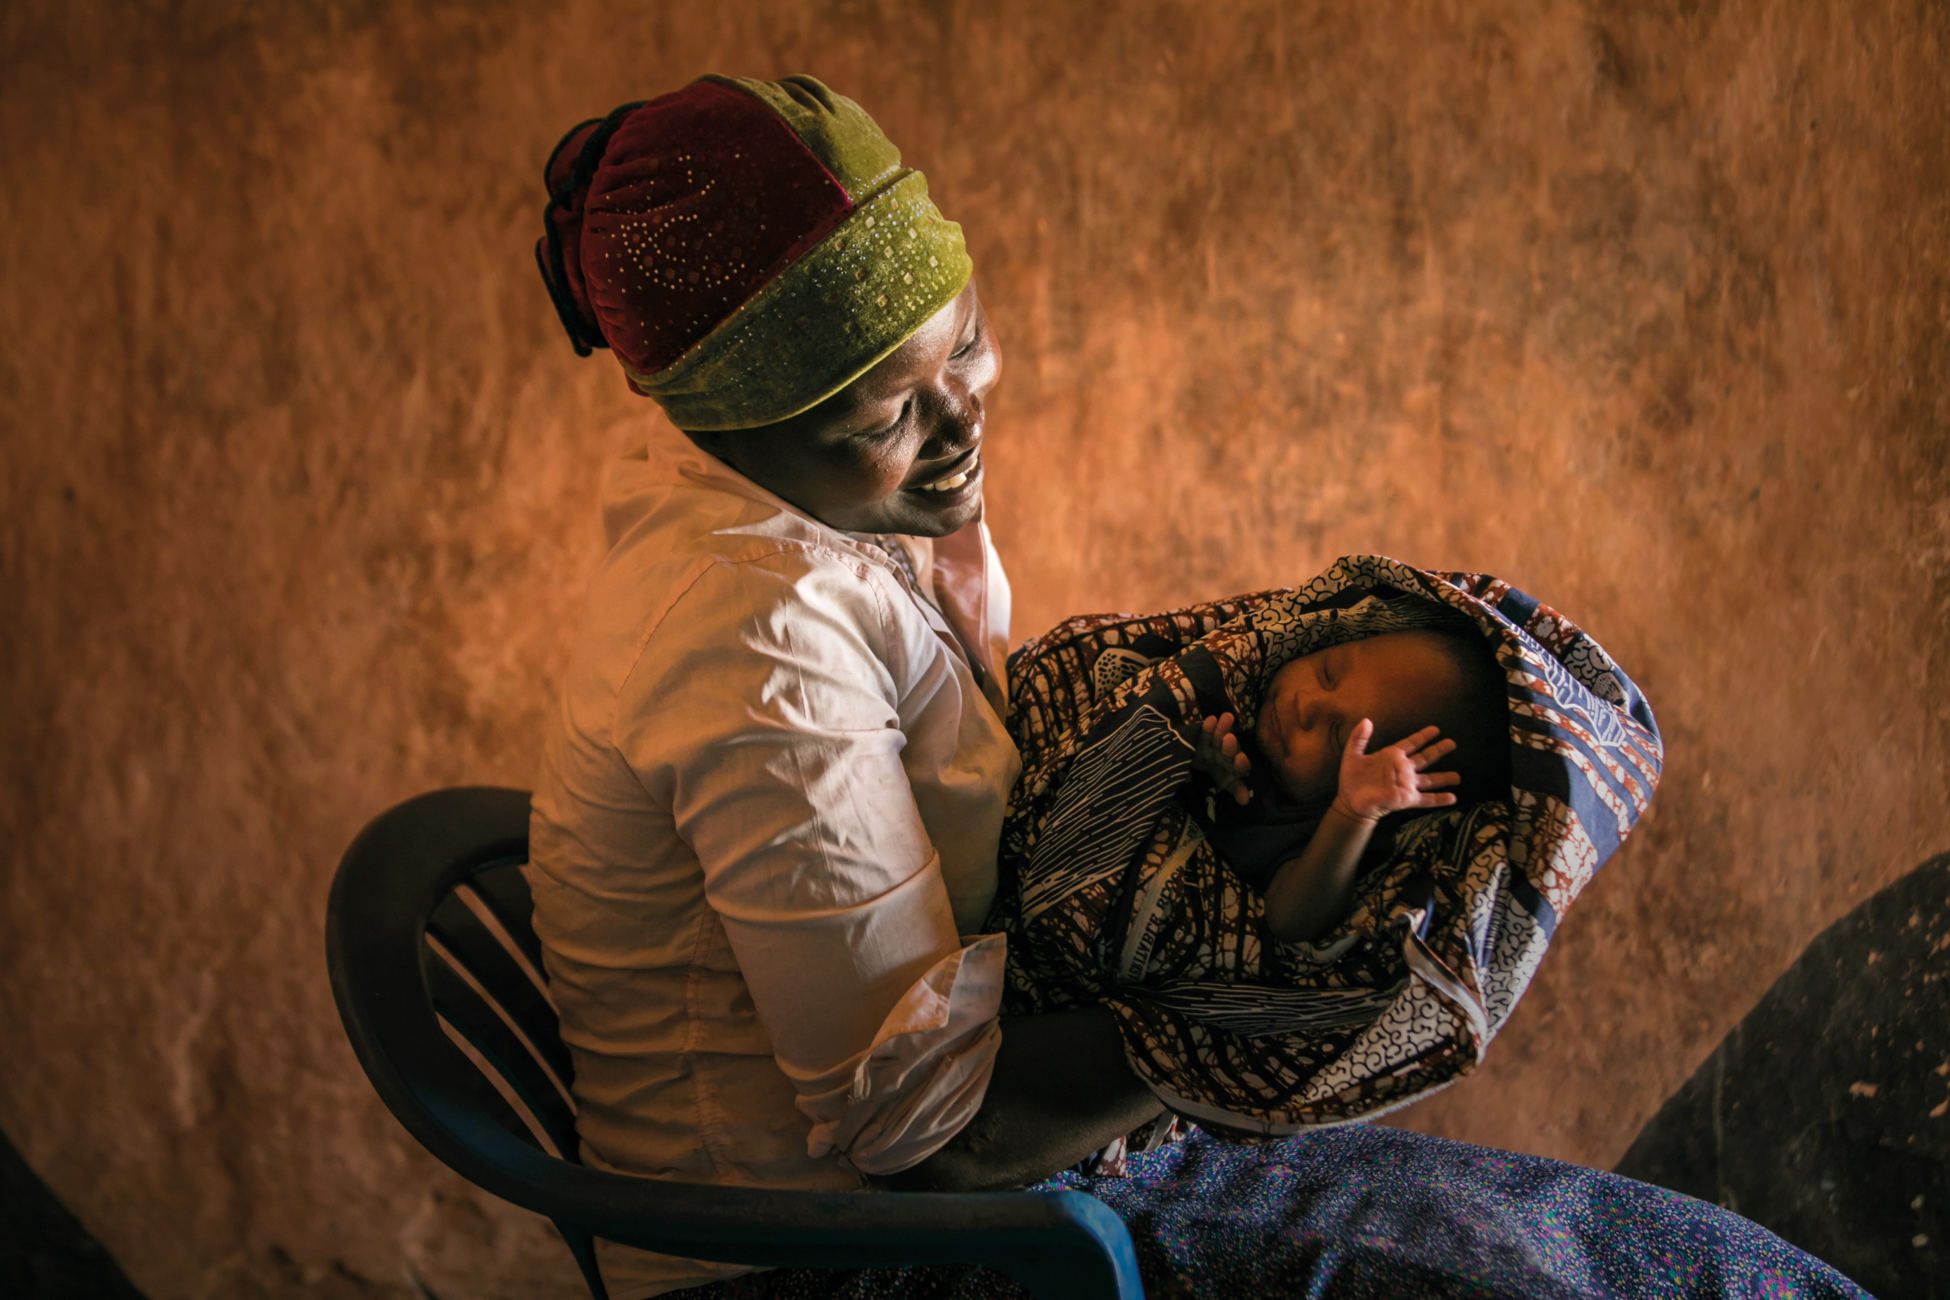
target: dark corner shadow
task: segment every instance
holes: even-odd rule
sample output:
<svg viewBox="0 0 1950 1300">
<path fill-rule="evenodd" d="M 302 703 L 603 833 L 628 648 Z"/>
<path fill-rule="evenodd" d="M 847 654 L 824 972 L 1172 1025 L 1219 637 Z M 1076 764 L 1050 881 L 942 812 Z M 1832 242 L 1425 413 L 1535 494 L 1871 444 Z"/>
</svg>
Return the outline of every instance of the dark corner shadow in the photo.
<svg viewBox="0 0 1950 1300">
<path fill-rule="evenodd" d="M 141 1295 L 112 1258 L 44 1184 L 5 1136 L 0 1134 L 0 1256 L 0 1295 L 38 1300 L 143 1300 Z"/>
<path fill-rule="evenodd" d="M 1822 932 L 1639 1134 L 1615 1171 L 1731 1208 L 1835 1266 L 1882 1300 L 1950 1300 L 1950 853 L 1914 868 Z"/>
</svg>

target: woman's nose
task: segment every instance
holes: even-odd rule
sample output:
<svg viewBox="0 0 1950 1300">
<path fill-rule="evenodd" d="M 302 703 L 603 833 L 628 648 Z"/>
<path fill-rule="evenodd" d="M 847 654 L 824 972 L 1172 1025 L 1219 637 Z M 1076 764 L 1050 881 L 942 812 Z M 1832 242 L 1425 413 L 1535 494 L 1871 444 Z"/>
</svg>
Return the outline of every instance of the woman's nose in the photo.
<svg viewBox="0 0 1950 1300">
<path fill-rule="evenodd" d="M 923 458 L 930 459 L 962 454 L 979 445 L 983 437 L 985 413 L 981 395 L 969 387 L 951 387 L 938 391 L 932 404 L 933 424 L 928 442 L 922 453 Z"/>
</svg>

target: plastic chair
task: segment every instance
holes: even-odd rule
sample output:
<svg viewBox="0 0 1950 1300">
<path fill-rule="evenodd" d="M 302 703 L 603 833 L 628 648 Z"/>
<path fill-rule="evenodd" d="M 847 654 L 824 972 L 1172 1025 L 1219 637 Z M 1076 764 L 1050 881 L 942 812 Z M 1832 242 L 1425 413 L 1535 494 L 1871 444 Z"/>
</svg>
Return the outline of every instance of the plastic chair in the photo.
<svg viewBox="0 0 1950 1300">
<path fill-rule="evenodd" d="M 727 1187 L 630 1177 L 577 1164 L 570 1057 L 561 1043 L 530 918 L 532 901 L 518 867 L 527 859 L 528 793 L 490 786 L 434 790 L 375 817 L 345 852 L 330 892 L 326 940 L 330 980 L 346 1032 L 373 1086 L 400 1123 L 435 1156 L 481 1188 L 552 1220 L 572 1251 L 595 1300 L 607 1300 L 592 1246 L 597 1237 L 662 1253 L 752 1265 L 834 1267 L 974 1263 L 1006 1270 L 1039 1296 L 1143 1300 L 1131 1239 L 1123 1223 L 1100 1200 L 1075 1191 L 960 1194 L 857 1192 L 823 1193 Z"/>
</svg>

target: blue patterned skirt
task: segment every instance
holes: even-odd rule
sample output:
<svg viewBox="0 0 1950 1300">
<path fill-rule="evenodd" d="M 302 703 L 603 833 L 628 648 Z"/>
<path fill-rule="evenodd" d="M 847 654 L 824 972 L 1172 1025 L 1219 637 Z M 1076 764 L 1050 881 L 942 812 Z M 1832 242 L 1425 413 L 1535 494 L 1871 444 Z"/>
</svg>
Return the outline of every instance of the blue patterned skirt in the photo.
<svg viewBox="0 0 1950 1300">
<path fill-rule="evenodd" d="M 1237 1145 L 1202 1134 L 1128 1160 L 1123 1177 L 1061 1174 L 1046 1186 L 1084 1190 L 1105 1201 L 1131 1229 L 1146 1291 L 1151 1300 L 1181 1297 L 1306 1297 L 1312 1300 L 1638 1299 L 1864 1300 L 1868 1293 L 1825 1264 L 1750 1221 L 1702 1201 L 1610 1173 L 1385 1127 L 1356 1124 L 1255 1145 Z M 1027 1294 L 1010 1277 L 988 1269 L 913 1267 L 845 1271 L 790 1269 L 751 1275 L 692 1293 L 716 1298 L 775 1297 L 779 1300 L 983 1300 Z"/>
</svg>

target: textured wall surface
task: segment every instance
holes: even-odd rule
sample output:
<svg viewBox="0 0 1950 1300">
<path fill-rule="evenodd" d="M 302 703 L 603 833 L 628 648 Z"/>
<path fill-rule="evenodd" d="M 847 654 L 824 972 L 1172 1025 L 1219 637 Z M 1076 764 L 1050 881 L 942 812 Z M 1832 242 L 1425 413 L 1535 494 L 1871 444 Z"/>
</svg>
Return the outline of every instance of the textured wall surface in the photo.
<svg viewBox="0 0 1950 1300">
<path fill-rule="evenodd" d="M 0 10 L 0 583 L 13 607 L 1 657 L 0 1127 L 154 1297 L 409 1294 L 413 1276 L 444 1296 L 574 1294 L 566 1256 L 537 1222 L 476 1195 L 424 1158 L 382 1112 L 341 1038 L 322 971 L 321 908 L 336 855 L 371 813 L 426 786 L 528 780 L 582 581 L 597 556 L 596 474 L 654 416 L 601 357 L 578 363 L 559 334 L 532 267 L 542 156 L 569 123 L 710 71 L 817 73 L 873 110 L 968 232 L 1008 365 L 991 414 L 991 516 L 1018 585 L 1018 636 L 1076 610 L 1153 607 L 1308 576 L 1349 550 L 1500 573 L 1560 606 L 1606 643 L 1651 693 L 1671 749 L 1668 780 L 1648 822 L 1571 913 L 1536 985 L 1480 1074 L 1403 1115 L 1412 1127 L 1604 1165 L 1823 925 L 1950 840 L 1947 581 L 1950 577 L 1950 21 L 1937 3 L 1256 2 L 983 0 L 549 5 L 82 5 L 23 0 Z"/>
</svg>

